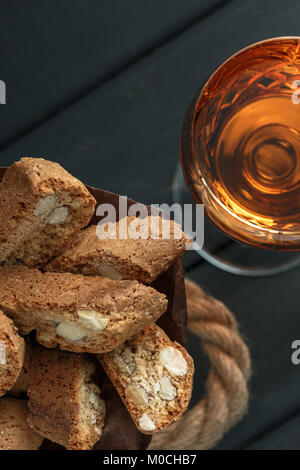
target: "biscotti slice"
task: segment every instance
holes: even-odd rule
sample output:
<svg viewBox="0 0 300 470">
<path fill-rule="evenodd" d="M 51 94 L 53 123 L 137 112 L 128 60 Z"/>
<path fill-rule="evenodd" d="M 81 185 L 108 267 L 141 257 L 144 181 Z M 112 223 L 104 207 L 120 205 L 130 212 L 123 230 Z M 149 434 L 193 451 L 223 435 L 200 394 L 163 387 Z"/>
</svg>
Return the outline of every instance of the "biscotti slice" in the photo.
<svg viewBox="0 0 300 470">
<path fill-rule="evenodd" d="M 21 372 L 24 360 L 25 348 L 25 344 L 23 338 L 19 334 L 11 319 L 4 315 L 2 311 L 0 311 L 0 396 L 4 395 L 9 390 L 13 387 Z"/>
<path fill-rule="evenodd" d="M 47 265 L 45 269 L 49 271 L 78 273 L 90 275 L 99 275 L 113 279 L 135 279 L 147 284 L 152 283 L 162 272 L 166 271 L 175 260 L 183 255 L 188 239 L 177 224 L 173 220 L 167 221 L 157 216 L 149 216 L 143 220 L 136 217 L 127 217 L 116 223 L 107 223 L 105 229 L 100 233 L 99 226 L 93 225 L 82 231 L 75 236 L 69 248 Z M 136 231 L 142 238 L 135 239 L 130 237 L 135 236 Z M 103 233 L 110 238 L 103 239 Z M 165 233 L 161 227 L 166 227 Z M 134 231 L 129 228 L 133 225 Z"/>
<path fill-rule="evenodd" d="M 7 170 L 0 185 L 0 264 L 23 264 L 40 267 L 64 250 L 71 236 L 88 224 L 94 212 L 96 201 L 82 183 L 71 175 L 58 164 L 39 158 L 26 157 L 15 163 Z"/>
<path fill-rule="evenodd" d="M 32 330 L 36 330 L 36 338 L 38 342 L 49 348 L 56 347 L 67 351 L 97 353 L 108 352 L 145 327 L 153 323 L 167 309 L 167 301 L 165 295 L 158 292 L 154 289 L 134 281 L 115 281 L 99 277 L 84 276 L 68 273 L 55 273 L 49 272 L 43 273 L 35 269 L 30 269 L 24 266 L 5 266 L 0 268 L 0 306 L 7 315 L 12 318 L 22 334 L 29 334 Z"/>
<path fill-rule="evenodd" d="M 29 409 L 28 422 L 31 428 L 46 438 L 71 450 L 90 450 L 101 437 L 105 414 L 105 403 L 100 397 L 100 389 L 96 384 L 94 378 L 96 370 L 95 364 L 88 355 L 72 353 L 55 349 L 51 350 L 35 344 L 29 368 Z"/>
<path fill-rule="evenodd" d="M 23 366 L 19 376 L 13 387 L 7 392 L 6 396 L 17 398 L 21 397 L 22 395 L 27 393 L 29 385 L 28 380 L 29 365 L 30 363 L 31 357 L 32 343 L 29 336 L 28 336 L 24 338 L 25 340 L 25 346 L 26 344 Z"/>
<path fill-rule="evenodd" d="M 27 402 L 24 400 L 9 398 L 0 398 L 0 450 L 37 450 L 42 445 L 43 437 L 30 428 L 27 422 L 28 409 Z"/>
<path fill-rule="evenodd" d="M 179 419 L 188 406 L 191 395 L 194 369 L 193 360 L 182 346 L 170 340 L 166 334 L 156 325 L 152 325 L 136 335 L 123 345 L 106 354 L 99 355 L 98 358 L 109 377 L 115 386 L 136 425 L 141 432 L 147 434 L 153 434 L 165 428 L 175 421 Z"/>
</svg>

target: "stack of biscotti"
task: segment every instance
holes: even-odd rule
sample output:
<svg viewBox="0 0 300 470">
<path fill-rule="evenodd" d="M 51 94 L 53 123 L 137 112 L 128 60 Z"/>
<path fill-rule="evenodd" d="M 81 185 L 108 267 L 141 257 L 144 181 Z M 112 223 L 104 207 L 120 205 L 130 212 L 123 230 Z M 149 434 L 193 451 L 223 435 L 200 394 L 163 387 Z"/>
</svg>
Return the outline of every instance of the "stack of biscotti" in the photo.
<svg viewBox="0 0 300 470">
<path fill-rule="evenodd" d="M 43 159 L 23 158 L 7 170 L 0 186 L 0 335 L 6 355 L 6 362 L 0 370 L 0 392 L 3 410 L 8 414 L 15 406 L 15 416 L 27 416 L 27 424 L 21 427 L 18 419 L 6 426 L 0 421 L 1 448 L 37 448 L 44 438 L 70 449 L 91 449 L 101 437 L 103 428 L 108 419 L 101 393 L 98 368 L 101 364 L 111 380 L 139 430 L 147 435 L 158 432 L 179 418 L 187 407 L 192 390 L 193 361 L 183 347 L 171 341 L 155 322 L 167 309 L 167 297 L 149 285 L 183 255 L 187 239 L 175 222 L 165 223 L 162 218 L 149 216 L 144 219 L 130 217 L 104 226 L 88 225 L 94 213 L 96 201 L 83 184 L 55 163 Z M 16 429 L 15 441 L 9 432 L 15 425 Z M 137 237 L 129 236 L 133 229 L 138 233 Z"/>
</svg>

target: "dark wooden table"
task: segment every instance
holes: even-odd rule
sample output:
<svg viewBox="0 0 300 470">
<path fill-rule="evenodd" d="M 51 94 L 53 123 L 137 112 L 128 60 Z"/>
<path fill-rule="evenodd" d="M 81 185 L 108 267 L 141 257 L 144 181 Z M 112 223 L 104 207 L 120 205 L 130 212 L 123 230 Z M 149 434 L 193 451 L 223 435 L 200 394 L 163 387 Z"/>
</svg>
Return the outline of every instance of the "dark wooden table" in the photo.
<svg viewBox="0 0 300 470">
<path fill-rule="evenodd" d="M 1 166 L 7 165 L 24 155 L 41 156 L 57 161 L 86 183 L 123 194 L 145 203 L 171 202 L 171 181 L 178 159 L 178 143 L 181 124 L 186 109 L 195 91 L 220 62 L 244 46 L 269 37 L 300 34 L 300 3 L 296 0 L 233 0 L 229 1 L 207 0 L 143 0 L 112 0 L 108 2 L 73 0 L 11 0 L 0 7 L 0 79 L 7 83 L 7 104 L 0 106 L 0 136 Z M 291 342 L 300 337 L 300 269 L 272 278 L 256 279 L 242 278 L 227 274 L 209 265 L 194 254 L 188 253 L 184 264 L 190 277 L 229 306 L 235 314 L 249 345 L 253 360 L 253 375 L 251 385 L 251 399 L 248 416 L 218 444 L 218 449 L 300 449 L 300 368 L 291 364 Z M 248 256 L 243 247 L 209 232 L 205 236 L 216 251 L 240 262 Z M 197 368 L 194 404 L 201 395 L 208 365 L 196 338 L 190 337 L 190 350 L 196 361 Z"/>
</svg>

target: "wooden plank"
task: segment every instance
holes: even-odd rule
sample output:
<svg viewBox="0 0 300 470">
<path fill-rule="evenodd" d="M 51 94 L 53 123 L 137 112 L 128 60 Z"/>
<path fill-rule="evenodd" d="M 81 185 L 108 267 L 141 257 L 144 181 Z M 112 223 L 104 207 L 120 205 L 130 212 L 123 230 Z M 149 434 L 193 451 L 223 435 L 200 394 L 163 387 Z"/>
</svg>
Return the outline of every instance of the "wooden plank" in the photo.
<svg viewBox="0 0 300 470">
<path fill-rule="evenodd" d="M 112 0 L 107 2 L 74 0 L 43 0 L 11 0 L 1 7 L 0 26 L 1 64 L 0 79 L 5 81 L 7 86 L 7 105 L 0 107 L 0 146 L 34 126 L 38 121 L 46 119 L 80 96 L 99 84 L 142 55 L 182 30 L 186 26 L 222 2 L 221 0 L 190 0 L 186 3 L 179 0 L 151 1 L 141 2 L 137 0 Z"/>
<path fill-rule="evenodd" d="M 235 449 L 246 446 L 283 421 L 286 416 L 291 416 L 300 406 L 299 387 L 299 366 L 292 365 L 291 358 L 292 351 L 291 344 L 295 339 L 299 339 L 300 323 L 299 307 L 300 301 L 299 282 L 300 268 L 275 277 L 261 278 L 249 278 L 234 276 L 205 263 L 189 273 L 191 278 L 197 282 L 207 291 L 224 302 L 235 314 L 249 346 L 253 362 L 253 373 L 251 383 L 251 395 L 249 412 L 245 419 L 232 430 L 228 434 L 218 448 Z M 253 249 L 243 248 L 235 243 L 223 251 L 223 255 L 235 262 L 248 263 L 253 259 Z M 265 256 L 267 252 L 256 251 L 255 259 L 259 262 Z"/>
<path fill-rule="evenodd" d="M 285 422 L 269 433 L 262 437 L 254 443 L 247 447 L 247 450 L 300 450 L 300 414 L 298 414 Z"/>
</svg>

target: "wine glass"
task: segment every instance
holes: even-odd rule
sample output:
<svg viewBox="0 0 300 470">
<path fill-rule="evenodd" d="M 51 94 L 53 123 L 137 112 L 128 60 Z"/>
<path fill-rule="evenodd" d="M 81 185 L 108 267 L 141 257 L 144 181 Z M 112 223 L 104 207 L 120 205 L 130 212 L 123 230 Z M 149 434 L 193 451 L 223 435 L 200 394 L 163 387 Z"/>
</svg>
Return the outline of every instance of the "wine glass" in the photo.
<svg viewBox="0 0 300 470">
<path fill-rule="evenodd" d="M 285 251 L 296 251 L 300 249 L 300 37 L 280 37 L 259 42 L 249 46 L 230 57 L 213 73 L 194 99 L 186 114 L 182 131 L 180 147 L 181 166 L 185 182 L 192 192 L 195 203 L 204 203 L 206 216 L 231 239 L 265 250 Z M 261 276 L 281 273 L 300 264 L 300 256 L 287 257 L 279 265 L 254 267 L 237 265 L 220 258 L 205 248 L 194 246 L 200 255 L 222 269 L 239 275 Z M 176 173 L 173 186 L 174 199 L 181 200 L 184 183 L 180 167 Z"/>
</svg>

